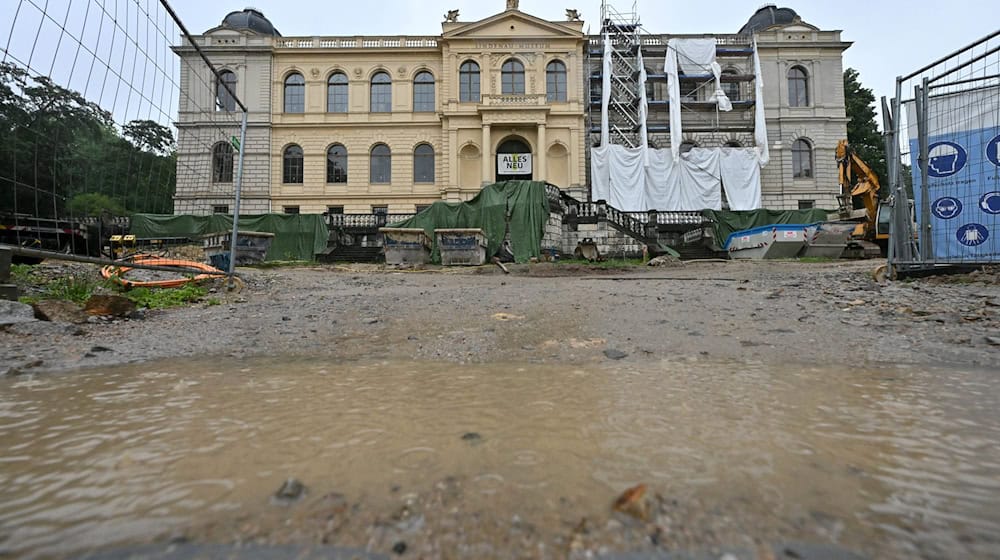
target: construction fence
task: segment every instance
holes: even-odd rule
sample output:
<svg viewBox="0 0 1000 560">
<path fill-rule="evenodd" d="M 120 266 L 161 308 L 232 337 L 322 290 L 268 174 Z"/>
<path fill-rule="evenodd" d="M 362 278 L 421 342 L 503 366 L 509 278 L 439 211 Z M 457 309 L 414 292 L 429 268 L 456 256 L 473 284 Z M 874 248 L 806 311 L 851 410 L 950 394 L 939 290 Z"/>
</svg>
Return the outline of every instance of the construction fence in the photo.
<svg viewBox="0 0 1000 560">
<path fill-rule="evenodd" d="M 1000 262 L 1000 97 L 1000 30 L 897 80 L 895 99 L 883 102 L 892 207 L 889 263 L 898 271 L 931 269 L 943 265 L 982 265 Z"/>
</svg>

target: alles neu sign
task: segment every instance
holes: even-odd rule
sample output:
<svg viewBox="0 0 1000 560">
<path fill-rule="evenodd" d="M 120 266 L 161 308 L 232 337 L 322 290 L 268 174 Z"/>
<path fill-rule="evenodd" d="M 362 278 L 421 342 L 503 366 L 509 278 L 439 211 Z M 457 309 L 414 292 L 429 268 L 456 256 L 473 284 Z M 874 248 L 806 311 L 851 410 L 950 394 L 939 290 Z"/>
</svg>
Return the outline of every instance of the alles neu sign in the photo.
<svg viewBox="0 0 1000 560">
<path fill-rule="evenodd" d="M 502 153 L 497 155 L 497 170 L 498 175 L 530 175 L 532 172 L 532 156 L 530 153 L 524 154 Z"/>
</svg>

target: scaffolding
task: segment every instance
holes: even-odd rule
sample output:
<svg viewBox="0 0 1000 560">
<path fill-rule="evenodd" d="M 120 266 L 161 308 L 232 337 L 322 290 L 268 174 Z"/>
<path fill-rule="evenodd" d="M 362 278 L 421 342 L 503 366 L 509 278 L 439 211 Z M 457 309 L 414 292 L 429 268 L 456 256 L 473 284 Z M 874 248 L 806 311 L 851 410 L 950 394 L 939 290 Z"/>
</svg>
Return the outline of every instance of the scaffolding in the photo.
<svg viewBox="0 0 1000 560">
<path fill-rule="evenodd" d="M 722 67 L 721 86 L 733 104 L 733 112 L 721 112 L 712 97 L 716 79 L 711 73 L 680 74 L 681 116 L 686 144 L 690 146 L 714 147 L 723 145 L 748 147 L 753 145 L 755 90 L 754 48 L 752 35 L 728 34 L 683 35 L 651 34 L 642 26 L 636 2 L 626 11 L 619 10 L 606 0 L 602 2 L 600 36 L 590 36 L 587 52 L 589 101 L 588 122 L 592 145 L 598 144 L 601 131 L 602 84 L 606 46 L 612 61 L 611 91 L 608 107 L 609 142 L 632 148 L 642 145 L 641 132 L 644 123 L 649 147 L 666 147 L 669 143 L 670 124 L 666 74 L 664 64 L 668 49 L 668 41 L 673 38 L 712 38 L 717 42 L 716 56 Z M 645 67 L 647 108 L 645 123 L 641 120 L 640 60 Z"/>
</svg>

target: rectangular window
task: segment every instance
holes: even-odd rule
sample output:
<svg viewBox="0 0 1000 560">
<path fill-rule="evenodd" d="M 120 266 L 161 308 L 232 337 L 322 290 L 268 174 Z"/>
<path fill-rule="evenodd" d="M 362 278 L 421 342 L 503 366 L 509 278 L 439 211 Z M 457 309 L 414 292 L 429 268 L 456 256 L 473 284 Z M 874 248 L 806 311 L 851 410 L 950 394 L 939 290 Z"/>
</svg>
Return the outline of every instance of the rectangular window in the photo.
<svg viewBox="0 0 1000 560">
<path fill-rule="evenodd" d="M 391 83 L 373 83 L 371 86 L 371 112 L 391 112 Z"/>
<path fill-rule="evenodd" d="M 344 206 L 338 206 L 327 206 L 327 213 L 330 215 L 344 215 Z"/>
<path fill-rule="evenodd" d="M 434 91 L 434 82 L 429 83 L 414 83 L 414 112 L 432 112 L 435 110 L 434 101 L 435 96 Z"/>
<path fill-rule="evenodd" d="M 228 214 L 229 212 L 229 207 L 226 205 L 214 205 L 213 208 L 213 213 L 216 214 Z"/>
<path fill-rule="evenodd" d="M 377 205 L 379 206 L 372 205 L 372 214 L 381 215 L 388 215 L 388 205 Z"/>
<path fill-rule="evenodd" d="M 429 205 L 416 205 L 415 208 L 415 213 L 419 213 L 429 208 L 431 206 Z"/>
<path fill-rule="evenodd" d="M 804 210 L 813 209 L 815 204 L 815 200 L 798 200 L 798 210 Z"/>
<path fill-rule="evenodd" d="M 284 206 L 282 211 L 286 214 L 299 214 L 300 212 L 300 207 L 298 206 Z"/>
</svg>

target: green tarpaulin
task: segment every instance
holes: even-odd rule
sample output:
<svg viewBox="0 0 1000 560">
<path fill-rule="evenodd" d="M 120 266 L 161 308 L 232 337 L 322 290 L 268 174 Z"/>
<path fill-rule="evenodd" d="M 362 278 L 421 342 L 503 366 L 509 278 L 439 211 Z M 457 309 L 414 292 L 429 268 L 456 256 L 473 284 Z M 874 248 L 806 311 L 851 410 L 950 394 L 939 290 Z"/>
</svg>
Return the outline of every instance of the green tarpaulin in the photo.
<svg viewBox="0 0 1000 560">
<path fill-rule="evenodd" d="M 240 231 L 272 232 L 275 236 L 266 256 L 266 260 L 315 260 L 315 255 L 324 251 L 327 245 L 328 229 L 322 215 L 308 214 L 267 214 L 241 216 L 239 220 Z M 233 224 L 232 215 L 215 214 L 205 216 L 179 215 L 135 214 L 131 217 L 130 232 L 138 238 L 186 237 L 194 239 L 207 234 L 232 231 Z"/>
<path fill-rule="evenodd" d="M 713 223 L 714 242 L 718 250 L 722 249 L 729 235 L 734 232 L 774 224 L 809 224 L 827 221 L 827 215 L 836 211 L 830 210 L 816 209 L 784 211 L 760 209 L 751 211 L 703 210 L 702 215 Z"/>
<path fill-rule="evenodd" d="M 496 253 L 504 239 L 506 228 L 506 218 L 509 212 L 511 245 L 515 260 L 519 263 L 527 262 L 531 257 L 540 257 L 541 241 L 548 212 L 544 182 L 528 181 L 507 181 L 485 186 L 471 201 L 458 203 L 437 202 L 412 218 L 389 226 L 400 228 L 421 228 L 433 240 L 435 229 L 458 228 L 478 228 L 483 230 L 488 242 L 487 252 L 488 258 Z M 435 239 L 432 254 L 432 262 L 440 262 L 440 256 Z"/>
</svg>

